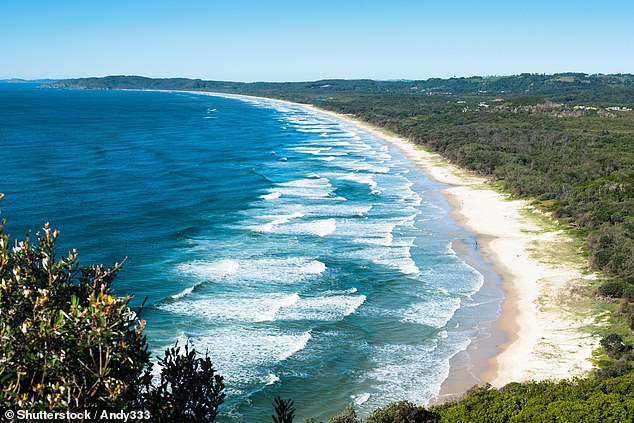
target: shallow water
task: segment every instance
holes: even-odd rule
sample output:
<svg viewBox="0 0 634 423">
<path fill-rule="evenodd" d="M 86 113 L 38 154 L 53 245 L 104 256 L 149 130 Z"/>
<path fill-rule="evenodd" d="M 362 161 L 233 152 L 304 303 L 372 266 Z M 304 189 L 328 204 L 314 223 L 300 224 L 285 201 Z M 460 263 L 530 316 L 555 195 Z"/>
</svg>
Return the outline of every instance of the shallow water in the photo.
<svg viewBox="0 0 634 423">
<path fill-rule="evenodd" d="M 438 190 L 444 185 L 431 181 L 397 150 L 350 124 L 296 106 L 254 99 L 248 101 L 184 93 L 40 90 L 29 84 L 0 84 L 0 143 L 3 153 L 0 189 L 6 196 L 1 205 L 7 232 L 16 237 L 47 222 L 62 230 L 61 248 L 78 247 L 82 263 L 128 261 L 114 286 L 119 294 L 135 294 L 134 304 L 148 298 L 145 314 L 149 344 L 156 354 L 178 341 L 209 353 L 227 382 L 228 399 L 220 421 L 269 421 L 273 396 L 293 397 L 299 419 L 314 417 L 325 419 L 354 401 L 362 415 L 389 401 L 404 399 L 423 404 L 435 395 L 449 371 L 449 357 L 466 348 L 481 322 L 496 319 L 501 292 L 481 292 L 483 262 L 477 258 L 467 262 L 451 248 L 457 240 L 468 247 L 475 245 L 473 235 L 459 228 L 448 215 L 449 207 Z"/>
</svg>

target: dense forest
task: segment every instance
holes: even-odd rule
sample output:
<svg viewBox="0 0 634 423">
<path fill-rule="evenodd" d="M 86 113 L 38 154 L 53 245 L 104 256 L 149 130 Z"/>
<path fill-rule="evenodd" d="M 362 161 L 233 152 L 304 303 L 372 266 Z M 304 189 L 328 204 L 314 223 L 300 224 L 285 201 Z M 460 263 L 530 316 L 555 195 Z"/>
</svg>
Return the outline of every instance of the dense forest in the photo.
<svg viewBox="0 0 634 423">
<path fill-rule="evenodd" d="M 229 93 L 248 93 L 274 97 L 305 97 L 311 99 L 340 94 L 362 93 L 367 94 L 406 94 L 416 96 L 476 96 L 482 98 L 529 96 L 543 96 L 551 100 L 569 103 L 580 102 L 593 102 L 608 106 L 619 104 L 630 106 L 634 105 L 634 75 L 629 74 L 617 75 L 588 75 L 581 73 L 565 73 L 553 75 L 523 74 L 515 76 L 455 78 L 446 79 L 432 78 L 427 80 L 413 81 L 406 80 L 388 81 L 362 80 L 324 80 L 309 82 L 294 82 L 274 83 L 260 82 L 248 83 L 179 78 L 156 79 L 137 76 L 111 76 L 100 78 L 85 78 L 64 80 L 50 83 L 46 87 L 89 89 L 151 89 L 215 91 Z"/>
<path fill-rule="evenodd" d="M 530 404 L 534 392 L 558 393 L 557 401 L 587 398 L 597 389 L 607 395 L 606 381 L 616 378 L 609 386 L 632 383 L 631 375 L 632 348 L 629 344 L 634 326 L 634 110 L 634 75 L 589 75 L 577 73 L 550 75 L 524 74 L 515 76 L 438 79 L 415 81 L 326 80 L 296 83 L 246 83 L 177 79 L 152 79 L 140 77 L 118 76 L 59 81 L 46 87 L 85 89 L 150 89 L 211 91 L 262 96 L 312 104 L 324 109 L 346 114 L 387 129 L 442 155 L 454 163 L 484 175 L 517 197 L 532 199 L 536 206 L 564 222 L 579 236 L 586 238 L 589 267 L 606 275 L 596 294 L 618 304 L 618 312 L 626 320 L 630 330 L 625 336 L 611 335 L 603 339 L 604 352 L 609 358 L 604 367 L 588 380 L 546 386 L 526 384 L 502 390 L 486 390 L 472 393 L 459 403 L 463 414 L 446 421 L 538 421 L 529 419 L 469 420 L 467 412 L 478 408 L 473 401 L 489 401 L 489 409 L 510 404 L 515 408 Z M 626 416 L 633 416 L 632 405 L 625 401 Z M 448 416 L 450 405 L 433 411 Z M 535 415 L 543 414 L 546 405 L 540 406 Z M 565 403 L 560 408 L 575 407 L 573 403 Z M 604 421 L 586 417 L 580 421 Z"/>
</svg>

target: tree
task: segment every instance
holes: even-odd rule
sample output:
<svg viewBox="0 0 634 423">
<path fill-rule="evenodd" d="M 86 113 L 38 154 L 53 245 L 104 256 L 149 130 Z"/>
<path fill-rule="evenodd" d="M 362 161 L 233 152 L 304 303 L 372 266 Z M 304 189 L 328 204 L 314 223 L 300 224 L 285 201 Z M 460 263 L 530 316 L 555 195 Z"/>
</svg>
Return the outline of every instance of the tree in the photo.
<svg viewBox="0 0 634 423">
<path fill-rule="evenodd" d="M 216 417 L 218 408 L 225 399 L 223 377 L 215 373 L 211 360 L 207 355 L 203 358 L 197 358 L 194 350 L 189 351 L 189 346 L 185 345 L 184 351 L 181 355 L 181 348 L 177 346 L 165 351 L 164 357 L 159 359 L 159 364 L 162 369 L 159 385 L 151 391 L 148 405 L 154 418 L 159 421 L 198 422 L 213 422 Z"/>
<path fill-rule="evenodd" d="M 119 263 L 108 269 L 102 265 L 79 268 L 75 249 L 58 261 L 54 249 L 59 232 L 51 230 L 47 224 L 37 236 L 38 244 L 31 245 L 29 235 L 9 249 L 9 239 L 0 224 L 0 409 L 18 408 L 33 411 L 69 411 L 100 410 L 123 411 L 158 410 L 155 406 L 160 400 L 160 416 L 185 416 L 179 421 L 213 421 L 219 406 L 224 400 L 222 377 L 216 374 L 209 357 L 197 358 L 195 351 L 187 348 L 182 356 L 179 348 L 168 350 L 160 363 L 162 367 L 161 382 L 156 388 L 152 384 L 152 366 L 143 329 L 146 323 L 129 306 L 130 297 L 116 297 L 111 290 L 111 283 L 120 268 Z"/>
<path fill-rule="evenodd" d="M 367 423 L 416 423 L 437 422 L 440 420 L 440 416 L 433 412 L 429 411 L 422 407 L 417 406 L 407 401 L 401 401 L 399 402 L 391 403 L 382 408 L 376 409 L 367 421 Z"/>
<path fill-rule="evenodd" d="M 294 403 L 291 399 L 285 400 L 278 396 L 274 398 L 274 409 L 276 414 L 272 416 L 274 423 L 292 423 L 295 415 Z"/>
</svg>

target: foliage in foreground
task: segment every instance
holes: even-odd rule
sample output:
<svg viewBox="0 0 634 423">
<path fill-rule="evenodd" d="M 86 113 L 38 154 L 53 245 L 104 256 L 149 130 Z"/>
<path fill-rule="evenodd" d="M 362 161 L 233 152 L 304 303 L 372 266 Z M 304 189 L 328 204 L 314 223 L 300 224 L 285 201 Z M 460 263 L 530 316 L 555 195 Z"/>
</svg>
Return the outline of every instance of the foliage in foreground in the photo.
<svg viewBox="0 0 634 423">
<path fill-rule="evenodd" d="M 152 384 L 152 367 L 145 337 L 142 332 L 145 324 L 128 305 L 129 298 L 114 297 L 110 286 L 120 266 L 107 269 L 102 266 L 78 267 L 76 251 L 70 252 L 67 257 L 56 260 L 54 246 L 58 233 L 45 225 L 42 235 L 37 233 L 38 244 L 32 246 L 28 237 L 9 248 L 9 237 L 0 231 L 0 410 L 15 409 L 58 412 L 92 410 L 105 411 L 149 411 L 153 421 L 178 422 L 214 421 L 218 407 L 224 400 L 222 377 L 216 374 L 209 357 L 201 358 L 186 347 L 183 355 L 178 347 L 169 349 L 159 361 L 162 368 L 159 386 Z"/>
<path fill-rule="evenodd" d="M 368 419 L 362 420 L 342 416 L 350 416 L 348 409 L 342 415 L 330 419 L 328 423 L 496 423 L 525 423 L 556 422 L 566 423 L 627 422 L 634 421 L 634 374 L 629 374 L 624 376 L 602 380 L 595 378 L 519 383 L 512 383 L 500 389 L 493 389 L 488 385 L 474 388 L 459 400 L 427 408 L 417 406 L 406 401 L 397 402 L 375 410 Z"/>
<path fill-rule="evenodd" d="M 278 396 L 274 400 L 274 407 L 275 415 L 271 416 L 274 423 L 292 423 L 295 415 L 294 401 L 290 399 L 285 400 Z"/>
</svg>

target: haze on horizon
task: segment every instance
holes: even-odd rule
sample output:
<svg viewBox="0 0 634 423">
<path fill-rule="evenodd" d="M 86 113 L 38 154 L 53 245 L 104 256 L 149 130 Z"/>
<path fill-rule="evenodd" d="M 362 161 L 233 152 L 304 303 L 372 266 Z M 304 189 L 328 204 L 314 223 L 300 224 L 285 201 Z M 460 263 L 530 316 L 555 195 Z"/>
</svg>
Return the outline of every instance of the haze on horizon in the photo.
<svg viewBox="0 0 634 423">
<path fill-rule="evenodd" d="M 634 57 L 631 53 L 634 37 L 631 29 L 634 1 L 618 0 L 608 3 L 579 0 L 517 2 L 497 1 L 470 2 L 462 0 L 443 2 L 393 0 L 389 2 L 351 0 L 346 2 L 327 0 L 317 2 L 236 0 L 231 2 L 195 0 L 179 2 L 156 0 L 89 2 L 72 0 L 62 2 L 5 0 L 0 9 L 0 78 L 66 78 L 122 74 L 155 77 L 180 77 L 240 81 L 301 81 L 331 78 L 412 79 L 460 76 L 571 72 L 600 73 L 634 73 Z"/>
</svg>

